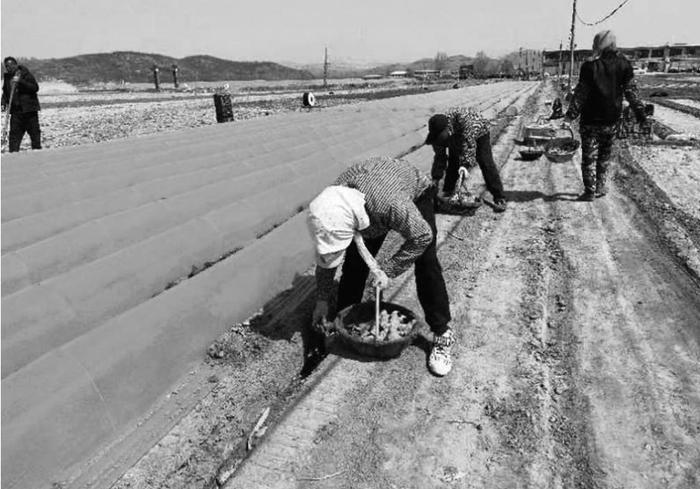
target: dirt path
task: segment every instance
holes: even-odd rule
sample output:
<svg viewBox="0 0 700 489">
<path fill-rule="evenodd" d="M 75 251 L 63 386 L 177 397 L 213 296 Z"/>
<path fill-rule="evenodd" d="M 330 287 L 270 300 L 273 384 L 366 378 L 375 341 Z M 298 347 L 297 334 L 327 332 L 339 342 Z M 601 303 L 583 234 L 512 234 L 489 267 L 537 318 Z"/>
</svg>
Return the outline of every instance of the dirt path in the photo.
<svg viewBox="0 0 700 489">
<path fill-rule="evenodd" d="M 515 160 L 509 135 L 494 150 L 501 155 L 511 153 L 503 174 L 511 205 L 505 215 L 494 214 L 484 205 L 475 216 L 464 218 L 444 216 L 439 219 L 440 255 L 451 296 L 458 338 L 454 371 L 441 380 L 426 372 L 427 337 L 405 351 L 399 359 L 386 362 L 361 361 L 338 349 L 321 364 L 301 397 L 229 480 L 224 487 L 425 488 L 435 487 L 640 488 L 691 488 L 700 485 L 700 297 L 696 283 L 677 266 L 657 240 L 646 218 L 616 188 L 604 199 L 588 204 L 574 200 L 581 189 L 578 157 L 570 163 L 526 162 Z M 412 276 L 396 287 L 390 300 L 418 310 Z"/>
</svg>

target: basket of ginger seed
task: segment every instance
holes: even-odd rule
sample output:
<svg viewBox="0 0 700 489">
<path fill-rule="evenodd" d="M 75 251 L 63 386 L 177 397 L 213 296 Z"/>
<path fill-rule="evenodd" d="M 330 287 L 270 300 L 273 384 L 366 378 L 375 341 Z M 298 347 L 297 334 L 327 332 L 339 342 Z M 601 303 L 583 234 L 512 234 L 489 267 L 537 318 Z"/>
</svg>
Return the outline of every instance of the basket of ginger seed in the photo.
<svg viewBox="0 0 700 489">
<path fill-rule="evenodd" d="M 379 358 L 393 358 L 399 356 L 405 347 L 409 345 L 417 335 L 422 323 L 412 311 L 400 305 L 388 302 L 380 302 L 379 323 L 376 322 L 375 301 L 369 301 L 352 305 L 339 312 L 333 325 L 333 329 L 342 343 L 361 355 Z"/>
</svg>

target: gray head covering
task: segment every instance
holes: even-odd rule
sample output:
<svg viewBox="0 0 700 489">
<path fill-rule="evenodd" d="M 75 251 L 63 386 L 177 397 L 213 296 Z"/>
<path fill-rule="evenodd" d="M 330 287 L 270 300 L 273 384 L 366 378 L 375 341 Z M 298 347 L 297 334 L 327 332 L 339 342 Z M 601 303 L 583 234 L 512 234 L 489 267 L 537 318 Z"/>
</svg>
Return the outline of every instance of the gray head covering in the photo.
<svg viewBox="0 0 700 489">
<path fill-rule="evenodd" d="M 595 35 L 593 42 L 593 50 L 601 53 L 606 50 L 616 50 L 616 39 L 614 33 L 610 30 L 604 30 Z"/>
</svg>

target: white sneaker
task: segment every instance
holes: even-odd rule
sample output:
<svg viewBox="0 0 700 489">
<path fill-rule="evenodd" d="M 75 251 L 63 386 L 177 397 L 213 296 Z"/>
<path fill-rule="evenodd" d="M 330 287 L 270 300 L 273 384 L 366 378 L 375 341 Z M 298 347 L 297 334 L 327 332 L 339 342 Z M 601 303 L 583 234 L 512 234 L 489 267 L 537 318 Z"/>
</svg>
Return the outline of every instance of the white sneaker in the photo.
<svg viewBox="0 0 700 489">
<path fill-rule="evenodd" d="M 452 363 L 451 349 L 455 342 L 453 330 L 449 329 L 442 335 L 434 335 L 433 346 L 429 357 L 428 366 L 430 371 L 435 375 L 440 376 L 444 376 L 449 373 L 452 367 Z"/>
</svg>

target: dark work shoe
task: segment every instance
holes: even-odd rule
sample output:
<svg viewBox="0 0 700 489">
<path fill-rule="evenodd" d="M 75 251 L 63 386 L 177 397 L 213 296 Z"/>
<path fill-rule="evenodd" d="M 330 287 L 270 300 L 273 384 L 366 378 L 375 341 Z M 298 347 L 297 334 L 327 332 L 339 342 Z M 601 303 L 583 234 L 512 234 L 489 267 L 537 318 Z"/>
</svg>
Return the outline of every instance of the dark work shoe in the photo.
<svg viewBox="0 0 700 489">
<path fill-rule="evenodd" d="M 599 184 L 595 193 L 595 197 L 597 198 L 604 197 L 608 192 L 607 186 L 604 184 Z"/>
<path fill-rule="evenodd" d="M 505 211 L 507 207 L 507 201 L 504 199 L 495 199 L 494 202 L 493 208 L 494 212 L 500 213 Z"/>
<path fill-rule="evenodd" d="M 579 196 L 577 200 L 580 201 L 591 202 L 595 200 L 595 193 L 591 191 L 585 191 L 584 193 Z"/>
</svg>

